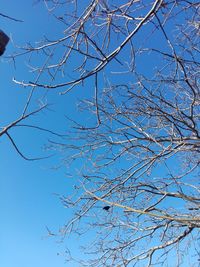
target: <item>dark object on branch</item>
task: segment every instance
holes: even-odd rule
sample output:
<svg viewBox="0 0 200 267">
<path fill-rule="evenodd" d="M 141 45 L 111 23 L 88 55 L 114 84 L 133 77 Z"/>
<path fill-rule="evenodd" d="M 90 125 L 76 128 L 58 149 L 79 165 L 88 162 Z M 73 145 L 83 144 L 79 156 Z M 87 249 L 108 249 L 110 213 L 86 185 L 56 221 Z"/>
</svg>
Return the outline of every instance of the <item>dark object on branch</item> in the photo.
<svg viewBox="0 0 200 267">
<path fill-rule="evenodd" d="M 200 208 L 200 207 L 190 207 L 192 208 L 188 208 L 188 210 L 199 210 Z"/>
<path fill-rule="evenodd" d="M 6 44 L 7 45 L 9 41 L 9 37 L 1 30 L 0 31 L 0 56 L 4 54 L 6 48 Z"/>
<path fill-rule="evenodd" d="M 110 211 L 108 210 L 112 207 L 108 206 L 104 206 L 103 209 L 107 211 Z"/>
</svg>

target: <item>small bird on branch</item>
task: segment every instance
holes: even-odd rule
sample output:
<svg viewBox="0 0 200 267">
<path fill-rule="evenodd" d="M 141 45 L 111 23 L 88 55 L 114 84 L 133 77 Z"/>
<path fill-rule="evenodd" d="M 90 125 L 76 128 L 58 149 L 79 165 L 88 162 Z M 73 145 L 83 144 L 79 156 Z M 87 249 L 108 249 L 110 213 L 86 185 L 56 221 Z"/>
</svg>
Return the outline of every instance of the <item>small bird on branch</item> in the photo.
<svg viewBox="0 0 200 267">
<path fill-rule="evenodd" d="M 112 207 L 108 206 L 104 206 L 103 209 L 103 210 L 110 211 L 108 210 Z"/>
</svg>

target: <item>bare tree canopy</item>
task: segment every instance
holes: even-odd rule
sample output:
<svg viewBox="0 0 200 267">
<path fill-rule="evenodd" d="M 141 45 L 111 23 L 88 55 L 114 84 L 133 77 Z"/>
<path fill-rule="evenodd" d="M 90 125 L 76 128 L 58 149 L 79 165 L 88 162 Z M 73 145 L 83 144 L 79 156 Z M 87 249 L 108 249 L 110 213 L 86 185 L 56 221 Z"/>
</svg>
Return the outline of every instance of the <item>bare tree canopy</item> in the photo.
<svg viewBox="0 0 200 267">
<path fill-rule="evenodd" d="M 73 196 L 62 196 L 63 204 L 74 212 L 73 218 L 59 231 L 64 239 L 77 234 L 90 241 L 85 245 L 88 261 L 79 260 L 81 266 L 198 266 L 199 252 L 200 202 L 199 169 L 200 135 L 199 131 L 200 105 L 199 79 L 200 75 L 199 39 L 200 33 L 200 2 L 183 0 L 160 0 L 148 1 L 128 0 L 118 1 L 114 0 L 74 1 L 49 0 L 42 1 L 55 19 L 59 37 L 47 36 L 38 44 L 27 44 L 14 58 L 20 55 L 29 56 L 29 63 L 34 75 L 31 81 L 13 79 L 17 84 L 37 90 L 44 88 L 62 95 L 74 90 L 86 90 L 89 86 L 94 94 L 79 101 L 80 121 L 74 121 L 72 114 L 69 119 L 73 124 L 73 130 L 62 143 L 51 142 L 50 147 L 60 149 L 64 155 L 64 163 L 73 174 L 75 161 L 82 166 L 78 174 L 80 183 L 76 182 Z M 72 260 L 70 253 L 67 259 Z"/>
</svg>

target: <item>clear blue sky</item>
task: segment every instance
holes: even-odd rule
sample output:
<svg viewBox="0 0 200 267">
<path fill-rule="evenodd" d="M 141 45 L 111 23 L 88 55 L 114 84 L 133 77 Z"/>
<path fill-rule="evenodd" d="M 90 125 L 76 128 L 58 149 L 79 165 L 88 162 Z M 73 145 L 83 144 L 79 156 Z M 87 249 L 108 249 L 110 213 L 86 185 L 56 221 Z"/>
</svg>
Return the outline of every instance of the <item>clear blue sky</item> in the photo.
<svg viewBox="0 0 200 267">
<path fill-rule="evenodd" d="M 51 238 L 47 238 L 47 231 L 45 227 L 48 226 L 52 231 L 56 230 L 64 224 L 66 219 L 70 217 L 70 212 L 63 207 L 58 197 L 53 193 L 63 194 L 72 190 L 72 184 L 65 174 L 63 170 L 52 170 L 55 158 L 43 161 L 31 162 L 24 161 L 16 152 L 4 136 L 0 141 L 0 209 L 1 213 L 0 228 L 0 266 L 5 267 L 55 267 L 71 266 L 71 264 L 66 264 L 63 255 L 65 247 Z M 0 6 L 0 12 L 10 16 L 24 20 L 24 23 L 19 23 L 0 17 L 0 28 L 8 34 L 13 40 L 14 45 L 24 44 L 29 41 L 40 39 L 44 32 L 53 34 L 54 28 L 51 24 L 48 14 L 43 6 L 39 5 L 32 5 L 32 0 L 24 0 L 22 1 L 1 1 Z M 0 127 L 4 126 L 18 117 L 21 112 L 26 99 L 26 92 L 11 82 L 13 77 L 27 77 L 27 71 L 24 65 L 17 64 L 17 69 L 15 70 L 12 64 L 6 64 L 6 57 L 1 57 L 0 62 L 0 112 L 1 116 Z M 11 133 L 16 139 L 19 145 L 27 156 L 40 156 L 45 154 L 40 148 L 45 140 L 45 136 L 41 134 L 15 129 Z M 54 127 L 56 122 L 59 131 L 59 123 L 66 123 L 63 117 L 55 118 L 55 113 L 50 111 L 48 125 Z M 11 53 L 15 50 L 14 46 L 10 41 L 5 56 Z M 39 122 L 46 119 L 47 114 L 45 113 L 35 119 Z M 70 105 L 71 101 L 69 101 L 65 110 L 72 111 L 74 107 Z M 72 249 L 74 244 L 69 244 Z"/>
<path fill-rule="evenodd" d="M 70 179 L 67 176 L 64 168 L 52 170 L 53 165 L 59 163 L 58 155 L 46 160 L 30 162 L 23 160 L 16 152 L 4 135 L 0 140 L 0 208 L 1 212 L 0 229 L 0 266 L 5 267 L 71 267 L 71 263 L 66 263 L 63 255 L 65 250 L 65 245 L 59 243 L 57 239 L 49 238 L 46 226 L 53 232 L 58 230 L 70 217 L 70 210 L 65 209 L 56 194 L 69 194 L 73 189 L 74 180 L 76 176 Z M 12 82 L 12 78 L 15 77 L 27 81 L 29 80 L 29 74 L 23 60 L 19 59 L 17 63 L 17 69 L 15 69 L 13 64 L 7 63 L 6 55 L 10 54 L 15 50 L 14 45 L 21 45 L 31 41 L 40 40 L 44 33 L 48 36 L 52 36 L 57 35 L 58 29 L 42 4 L 33 4 L 33 0 L 11 1 L 7 0 L 0 3 L 0 12 L 25 21 L 23 23 L 15 22 L 7 19 L 0 16 L 0 28 L 8 34 L 12 40 L 9 44 L 6 51 L 5 56 L 0 58 L 0 127 L 4 126 L 16 119 L 22 111 L 27 95 L 27 89 L 23 89 Z M 53 104 L 52 111 L 45 112 L 34 118 L 37 123 L 58 131 L 59 132 L 68 131 L 68 126 L 63 113 L 70 115 L 70 113 L 76 114 L 75 101 L 77 97 L 81 98 L 87 92 L 82 90 L 75 90 L 72 94 L 65 96 L 61 96 L 54 94 L 49 94 L 49 101 Z M 37 132 L 17 129 L 13 129 L 11 133 L 26 156 L 34 157 L 48 155 L 48 152 L 43 151 L 41 148 L 48 136 Z M 79 240 L 74 237 L 73 242 L 69 239 L 67 244 L 72 250 L 73 254 L 78 254 L 78 249 Z M 148 67 L 149 62 L 145 62 L 145 71 L 151 73 Z M 137 62 L 139 69 L 144 67 L 144 62 Z M 156 61 L 158 58 L 149 56 L 149 59 Z M 162 46 L 163 39 L 159 39 L 159 45 Z M 119 78 L 115 76 L 116 81 Z M 57 110 L 56 114 L 53 110 Z M 74 263 L 73 267 L 77 267 Z"/>
</svg>

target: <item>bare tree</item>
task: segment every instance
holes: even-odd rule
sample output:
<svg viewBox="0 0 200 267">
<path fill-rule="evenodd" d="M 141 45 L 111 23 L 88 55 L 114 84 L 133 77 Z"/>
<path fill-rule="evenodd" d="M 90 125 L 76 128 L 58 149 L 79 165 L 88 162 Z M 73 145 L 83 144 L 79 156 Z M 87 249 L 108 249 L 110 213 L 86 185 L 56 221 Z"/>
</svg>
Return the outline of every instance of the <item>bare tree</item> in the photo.
<svg viewBox="0 0 200 267">
<path fill-rule="evenodd" d="M 16 119 L 14 119 L 6 124 L 1 126 L 0 129 L 0 138 L 4 136 L 6 136 L 15 150 L 23 159 L 32 161 L 46 158 L 48 157 L 30 157 L 26 156 L 24 152 L 22 152 L 23 149 L 18 145 L 15 139 L 15 134 L 12 133 L 15 132 L 17 128 L 30 129 L 36 129 L 34 130 L 45 132 L 49 134 L 54 135 L 61 137 L 61 135 L 60 135 L 55 132 L 45 128 L 40 125 L 34 124 L 31 122 L 29 122 L 29 119 L 36 115 L 40 113 L 44 110 L 48 108 L 48 104 L 43 102 L 38 99 L 34 97 L 35 93 L 35 88 L 31 88 L 29 93 L 28 93 L 23 106 L 22 105 L 22 109 L 21 114 L 15 116 Z M 10 39 L 4 31 L 0 30 L 0 56 L 4 55 L 6 48 L 7 45 Z M 9 16 L 4 14 L 5 13 L 0 13 L 0 16 L 6 19 L 16 22 L 22 22 L 24 21 Z"/>
<path fill-rule="evenodd" d="M 44 65 L 32 65 L 33 72 L 45 74 L 42 79 L 23 82 L 16 79 L 15 82 L 25 87 L 53 89 L 59 89 L 60 94 L 65 94 L 77 86 L 85 87 L 93 85 L 93 96 L 79 102 L 80 112 L 87 115 L 87 120 L 73 121 L 73 131 L 66 141 L 59 143 L 52 142 L 51 145 L 61 148 L 65 154 L 65 162 L 72 170 L 72 162 L 80 162 L 84 165 L 79 173 L 80 184 L 76 186 L 74 196 L 62 196 L 63 205 L 74 209 L 74 218 L 61 229 L 61 236 L 66 237 L 71 234 L 79 234 L 86 238 L 90 230 L 89 241 L 85 248 L 89 255 L 88 262 L 80 261 L 81 266 L 185 266 L 198 266 L 199 255 L 200 199 L 200 191 L 198 175 L 200 145 L 199 124 L 199 106 L 200 100 L 199 81 L 200 67 L 199 54 L 200 16 L 200 1 L 170 0 L 139 1 L 135 0 L 113 1 L 99 0 L 81 1 L 43 1 L 58 23 L 63 24 L 63 36 L 56 40 L 49 40 L 47 36 L 38 47 L 30 44 L 23 48 L 23 54 L 32 54 L 35 60 L 38 56 L 44 59 Z"/>
<path fill-rule="evenodd" d="M 28 119 L 28 118 L 33 116 L 40 112 L 48 106 L 45 104 L 40 105 L 34 109 L 30 111 L 29 107 L 31 103 L 34 92 L 33 88 L 27 98 L 26 102 L 25 103 L 23 108 L 22 106 L 22 113 L 15 119 L 5 125 L 0 127 L 0 139 L 4 136 L 6 136 L 9 140 L 14 148 L 21 157 L 26 160 L 35 160 L 40 158 L 30 158 L 24 155 L 24 154 L 19 147 L 16 142 L 14 137 L 13 136 L 10 132 L 15 128 L 19 127 L 28 128 L 34 128 L 44 130 L 43 128 L 29 124 L 25 123 Z M 5 53 L 6 47 L 9 42 L 10 39 L 4 31 L 0 30 L 0 56 L 1 56 Z M 4 14 L 5 13 L 0 13 L 0 16 L 9 20 L 11 20 L 17 22 L 22 22 L 22 21 L 9 16 Z"/>
</svg>

